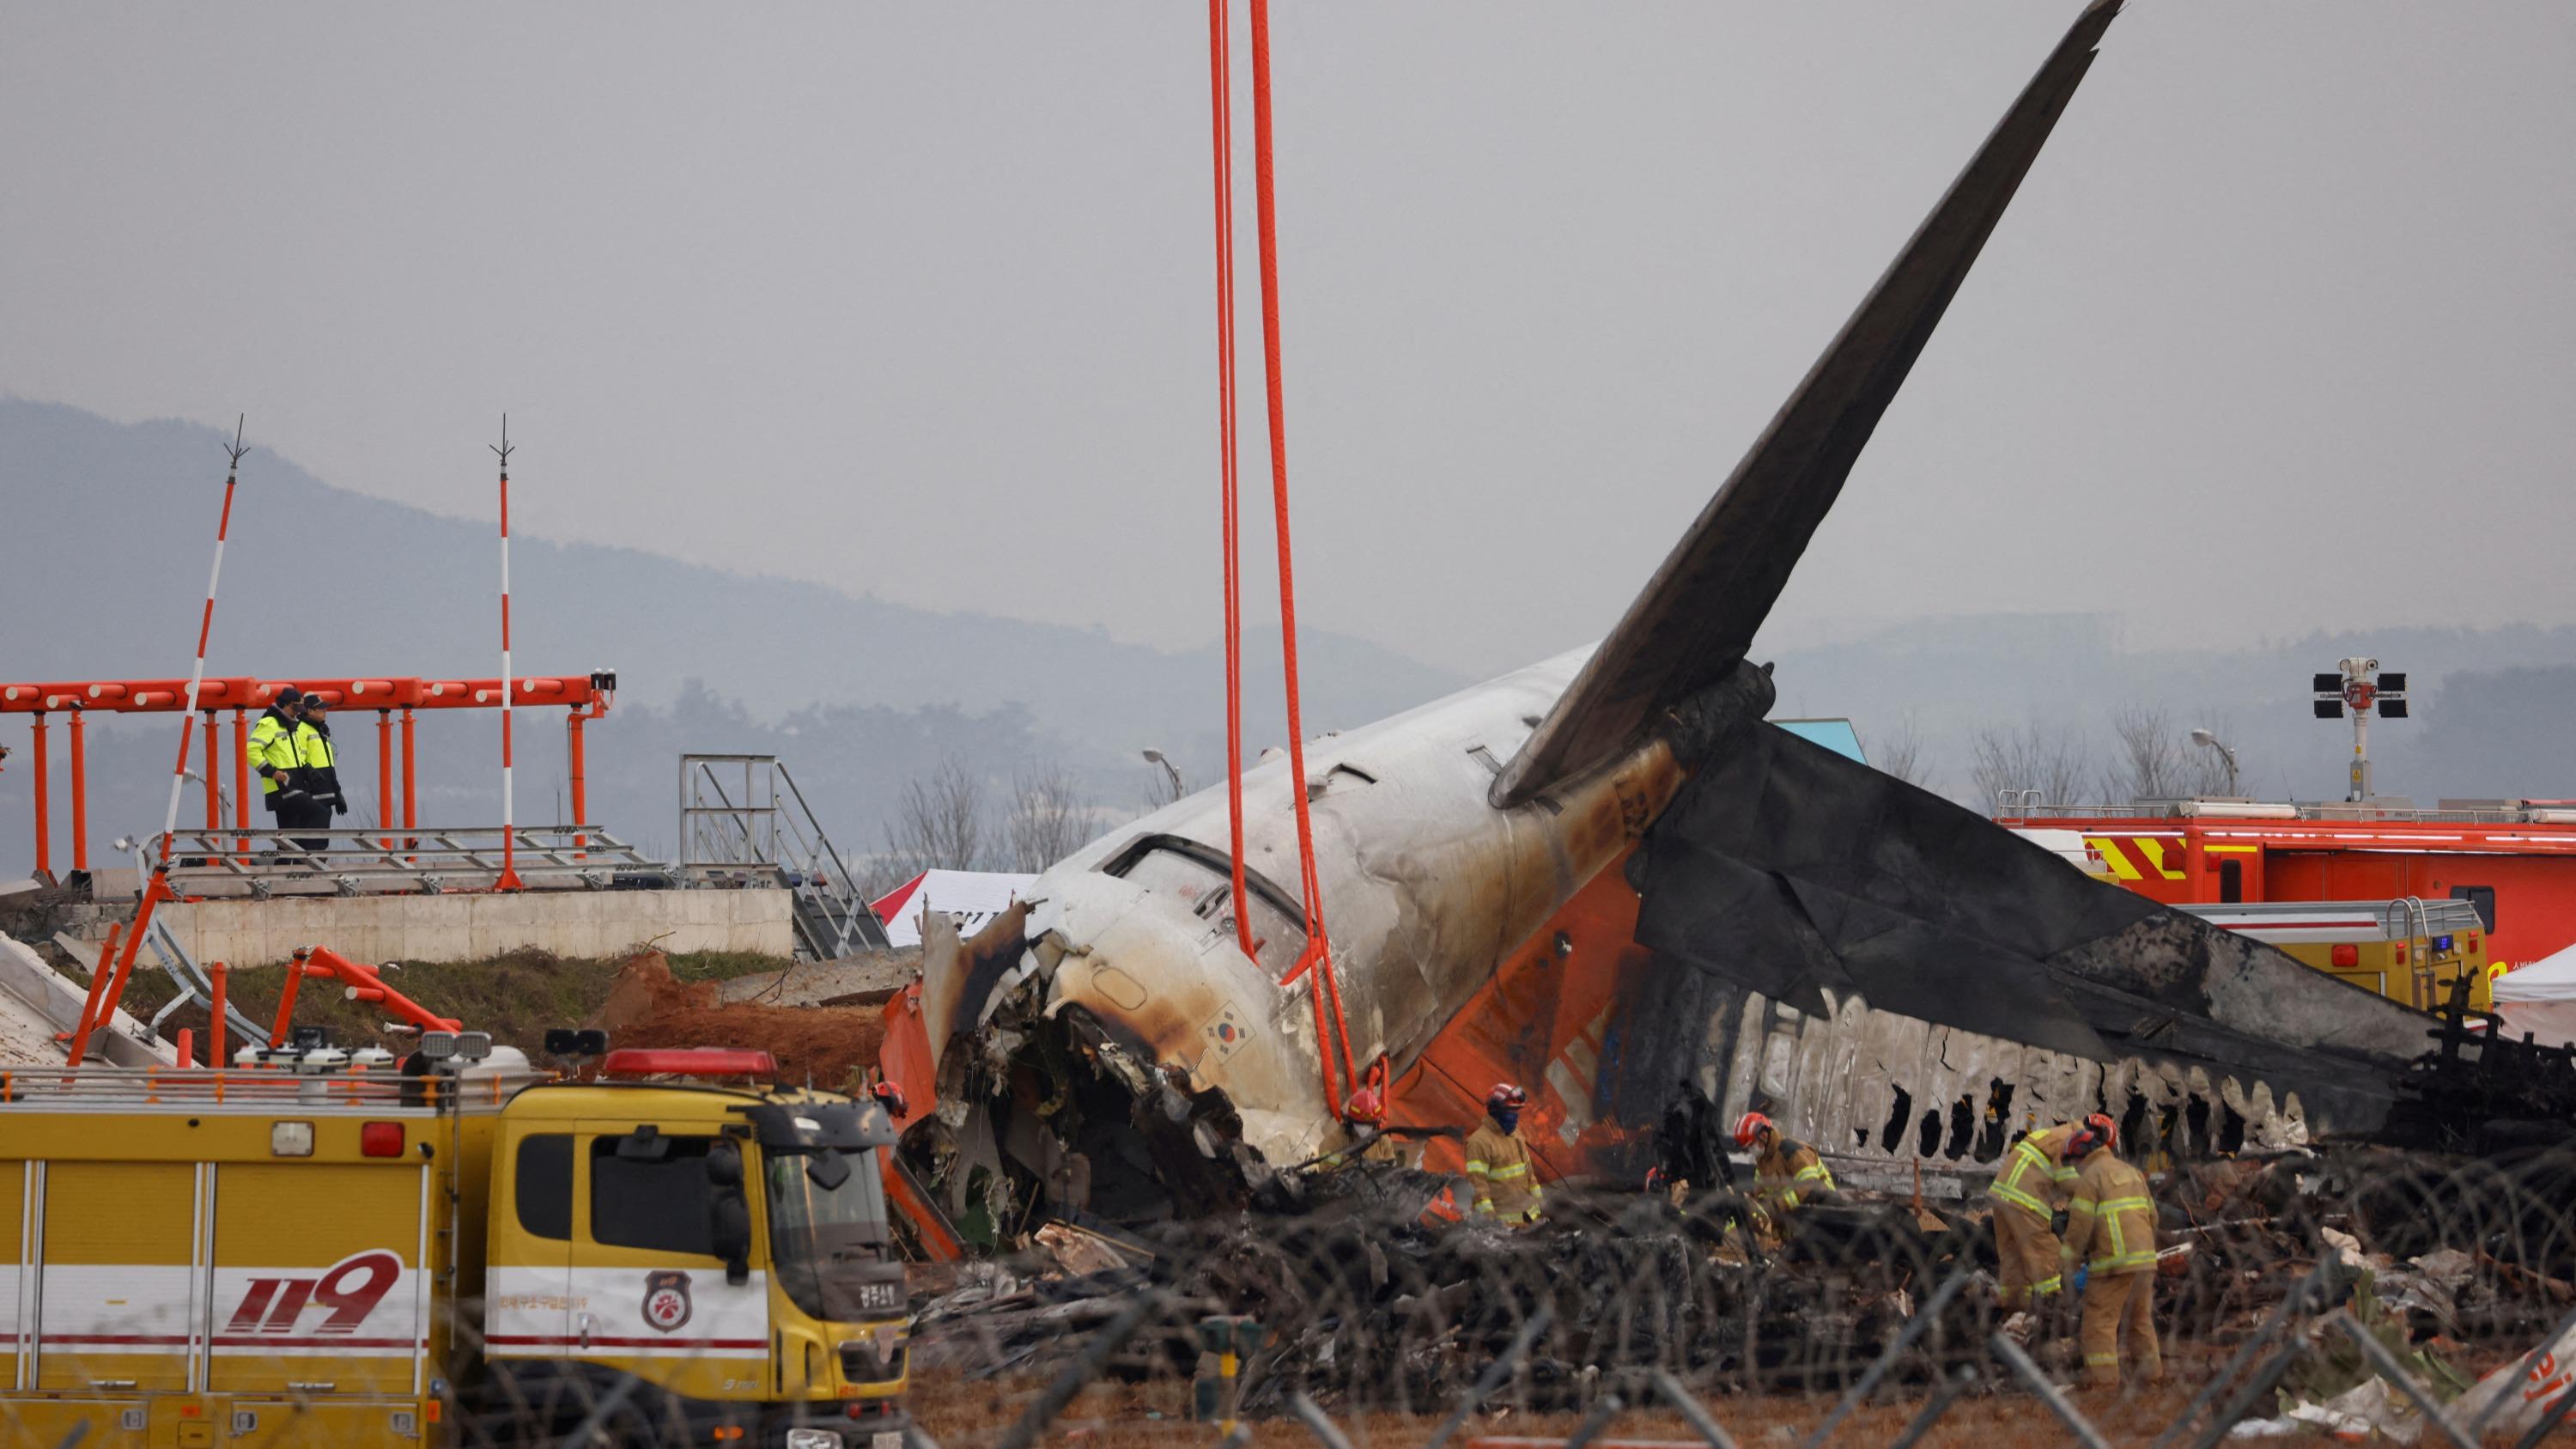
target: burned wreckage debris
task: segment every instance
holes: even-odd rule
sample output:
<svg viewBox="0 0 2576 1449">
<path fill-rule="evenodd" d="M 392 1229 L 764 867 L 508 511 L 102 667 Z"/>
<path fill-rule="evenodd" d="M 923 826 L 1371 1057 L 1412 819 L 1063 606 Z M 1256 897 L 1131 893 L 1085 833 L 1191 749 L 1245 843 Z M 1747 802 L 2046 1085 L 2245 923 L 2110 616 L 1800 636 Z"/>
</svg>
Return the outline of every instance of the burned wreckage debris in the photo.
<svg viewBox="0 0 2576 1449">
<path fill-rule="evenodd" d="M 1727 1113 L 1760 1107 L 1855 1183 L 1933 1169 L 1966 1193 L 2015 1127 L 2111 1113 L 2134 1155 L 2187 1159 L 2359 1139 L 2460 1149 L 2564 1135 L 2576 1098 L 2570 1055 L 2504 1044 L 2315 972 L 2276 950 L 2089 878 L 1977 814 L 1767 724 L 1773 682 L 1746 652 L 1867 441 L 2083 79 L 2118 4 L 2089 5 L 1602 643 L 1310 744 L 1302 781 L 1277 759 L 1149 815 L 1060 861 L 970 941 L 929 922 L 919 989 L 888 1017 L 888 1069 L 915 1103 L 906 1150 L 970 1242 L 1003 1243 L 1052 1216 L 1135 1226 L 1244 1210 L 1300 1212 L 1308 1179 L 1287 1169 L 1347 1144 L 1341 1090 L 1381 1083 L 1391 1119 L 1420 1128 L 1463 1128 L 1494 1081 L 1528 1087 L 1521 1131 L 1547 1180 L 1639 1181 L 1678 1083 L 1693 1083 Z M 1454 1138 L 1417 1137 L 1424 1168 L 1459 1167 Z M 1315 920 L 1329 924 L 1329 970 L 1306 971 Z M 1311 812 L 1314 845 L 1306 857 L 1292 804 Z M 1317 913 L 1276 881 L 1312 880 Z"/>
<path fill-rule="evenodd" d="M 1307 1212 L 1167 1221 L 1134 1235 L 1081 1233 L 968 1267 L 958 1284 L 918 1304 L 915 1365 L 975 1377 L 1047 1369 L 1082 1352 L 1089 1333 L 1144 1304 L 1144 1325 L 1110 1367 L 1123 1377 L 1188 1376 L 1203 1317 L 1242 1314 L 1263 1325 L 1265 1344 L 1244 1366 L 1244 1411 L 1274 1412 L 1295 1392 L 1340 1410 L 1440 1412 L 1502 1360 L 1518 1366 L 1498 1401 L 1541 1412 L 1587 1407 L 1614 1391 L 1635 1402 L 1658 1369 L 1700 1392 L 1830 1392 L 1846 1389 L 1903 1336 L 1892 1377 L 1920 1385 L 1964 1367 L 2000 1381 L 1989 1340 L 2003 1322 L 1988 1288 L 1993 1245 L 1974 1211 L 1932 1214 L 1901 1200 L 1858 1201 L 1801 1216 L 1779 1253 L 1766 1259 L 1731 1251 L 1740 1201 L 1722 1190 L 1677 1202 L 1663 1193 L 1568 1190 L 1552 1198 L 1550 1222 L 1525 1232 L 1423 1220 L 1437 1178 L 1400 1168 L 1351 1168 L 1316 1180 Z M 2323 1397 L 2351 1386 L 2354 1354 L 2323 1322 L 2348 1307 L 2391 1349 L 2431 1366 L 2537 1341 L 2576 1301 L 2576 1155 L 2543 1151 L 2505 1164 L 2354 1147 L 2233 1159 L 2175 1168 L 2154 1189 L 2161 1236 L 2157 1317 L 2176 1353 L 2216 1355 L 2256 1340 L 2291 1303 L 2287 1386 Z M 2063 1366 L 2072 1338 L 2059 1324 L 2031 1345 L 2040 1361 Z"/>
</svg>

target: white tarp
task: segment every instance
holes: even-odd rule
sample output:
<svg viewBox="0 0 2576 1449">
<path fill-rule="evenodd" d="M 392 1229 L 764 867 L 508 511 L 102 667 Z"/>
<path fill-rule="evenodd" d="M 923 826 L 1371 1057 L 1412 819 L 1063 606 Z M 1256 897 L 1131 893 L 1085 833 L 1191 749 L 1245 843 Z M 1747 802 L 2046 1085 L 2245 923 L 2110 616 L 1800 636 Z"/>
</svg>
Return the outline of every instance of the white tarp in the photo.
<svg viewBox="0 0 2576 1449">
<path fill-rule="evenodd" d="M 872 904 L 885 927 L 890 945 L 897 947 L 920 946 L 924 911 L 936 910 L 951 918 L 961 939 L 973 936 L 1037 880 L 1034 874 L 959 871 L 935 869 L 924 872 Z"/>
<path fill-rule="evenodd" d="M 2496 978 L 2491 986 L 2498 1014 L 2504 1019 L 2507 1034 L 2517 1038 L 2527 1032 L 2543 1045 L 2576 1044 L 2576 944 Z"/>
</svg>

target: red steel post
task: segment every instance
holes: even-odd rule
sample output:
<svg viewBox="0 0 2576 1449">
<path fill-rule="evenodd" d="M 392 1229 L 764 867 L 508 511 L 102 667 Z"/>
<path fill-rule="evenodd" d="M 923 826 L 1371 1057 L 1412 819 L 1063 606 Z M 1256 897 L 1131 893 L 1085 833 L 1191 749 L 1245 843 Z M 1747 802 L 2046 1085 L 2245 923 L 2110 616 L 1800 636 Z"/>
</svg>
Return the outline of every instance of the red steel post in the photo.
<svg viewBox="0 0 2576 1449">
<path fill-rule="evenodd" d="M 392 793 L 391 712 L 380 708 L 378 712 L 377 738 L 379 771 L 378 811 L 380 824 L 389 827 L 391 817 Z M 393 838 L 388 835 L 382 838 L 382 846 L 387 850 L 393 849 Z"/>
<path fill-rule="evenodd" d="M 77 1066 L 85 1054 L 85 1045 L 97 1022 L 98 1008 L 111 974 L 118 937 L 123 928 L 123 923 L 112 923 L 102 946 L 99 960 L 93 970 L 93 977 L 76 1029 L 63 1039 L 74 1044 L 70 1054 L 70 1064 Z"/>
<path fill-rule="evenodd" d="M 219 731 L 215 711 L 204 711 L 204 778 L 206 825 L 210 834 L 221 830 L 218 742 Z"/>
<path fill-rule="evenodd" d="M 207 1058 L 209 1067 L 221 1068 L 227 1065 L 225 1051 L 228 975 L 228 966 L 218 959 L 209 965 L 211 988 L 211 1016 Z"/>
<path fill-rule="evenodd" d="M 407 833 L 416 827 L 415 717 L 413 709 L 408 705 L 403 708 L 401 722 L 402 826 Z M 416 847 L 416 838 L 406 836 L 406 848 Z"/>
<path fill-rule="evenodd" d="M 248 726 L 246 710 L 238 706 L 233 710 L 232 730 L 233 736 L 234 802 L 235 828 L 246 835 L 250 825 L 249 805 Z M 246 861 L 249 855 L 247 839 L 241 838 L 239 852 L 240 858 Z"/>
<path fill-rule="evenodd" d="M 76 705 L 71 709 L 69 725 L 69 764 L 71 791 L 72 867 L 75 872 L 86 872 L 88 868 L 86 848 L 85 729 L 82 709 Z"/>
<path fill-rule="evenodd" d="M 44 715 L 40 712 L 33 716 L 31 749 L 33 777 L 34 851 L 35 870 L 38 876 L 50 880 L 50 850 L 48 733 Z"/>
<path fill-rule="evenodd" d="M 281 1048 L 286 1044 L 293 1011 L 310 952 L 308 948 L 297 948 L 287 966 L 278 1009 L 268 1044 L 272 1049 Z"/>
<path fill-rule="evenodd" d="M 584 711 L 577 706 L 570 711 L 568 719 L 568 770 L 570 801 L 574 825 L 587 823 Z M 586 859 L 586 835 L 575 834 L 576 859 Z"/>
</svg>

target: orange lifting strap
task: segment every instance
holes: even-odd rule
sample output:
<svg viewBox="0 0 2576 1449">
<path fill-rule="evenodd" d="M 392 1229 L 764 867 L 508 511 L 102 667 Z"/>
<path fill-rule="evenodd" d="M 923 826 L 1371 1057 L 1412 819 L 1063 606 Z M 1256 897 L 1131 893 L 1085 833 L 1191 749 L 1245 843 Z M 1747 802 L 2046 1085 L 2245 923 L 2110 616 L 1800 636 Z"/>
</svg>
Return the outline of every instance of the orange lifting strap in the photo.
<svg viewBox="0 0 2576 1449">
<path fill-rule="evenodd" d="M 1317 1037 L 1326 1101 L 1337 1110 L 1342 1099 L 1334 1068 L 1338 1052 L 1341 1082 L 1358 1085 L 1323 912 L 1305 780 L 1284 424 L 1267 0 L 1250 0 L 1259 259 L 1268 422 L 1278 568 L 1288 748 L 1307 946 L 1282 983 L 1293 983 L 1313 967 Z M 1239 531 L 1234 329 L 1228 0 L 1210 0 L 1216 256 L 1229 805 L 1233 895 L 1239 946 L 1250 957 L 1255 946 L 1245 900 L 1241 682 Z"/>
</svg>

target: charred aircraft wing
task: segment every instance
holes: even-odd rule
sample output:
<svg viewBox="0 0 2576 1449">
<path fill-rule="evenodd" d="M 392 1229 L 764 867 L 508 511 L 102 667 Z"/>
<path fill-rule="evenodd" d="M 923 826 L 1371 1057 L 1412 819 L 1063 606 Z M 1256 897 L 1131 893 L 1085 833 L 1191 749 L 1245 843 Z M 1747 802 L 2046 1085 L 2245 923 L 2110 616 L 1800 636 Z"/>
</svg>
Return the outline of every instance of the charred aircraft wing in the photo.
<svg viewBox="0 0 2576 1449">
<path fill-rule="evenodd" d="M 1502 808 L 1524 803 L 1556 781 L 1598 766 L 1637 738 L 1663 709 L 1718 682 L 1745 652 L 1872 433 L 2092 62 L 2095 48 L 2120 6 L 2119 0 L 2094 0 L 1694 523 L 1553 709 L 1493 783 L 1490 799 Z"/>
<path fill-rule="evenodd" d="M 1815 1010 L 1825 989 L 1874 1008 L 2105 1062 L 2137 1054 L 2211 1062 L 2252 1076 L 2289 1076 L 2312 1092 L 2388 1067 L 2424 1050 L 2426 1022 L 2420 1014 L 2309 968 L 2272 949 L 2088 877 L 1967 809 L 1764 723 L 1735 729 L 1649 832 L 1631 879 L 1642 891 L 1639 944 L 1787 1004 Z"/>
</svg>

